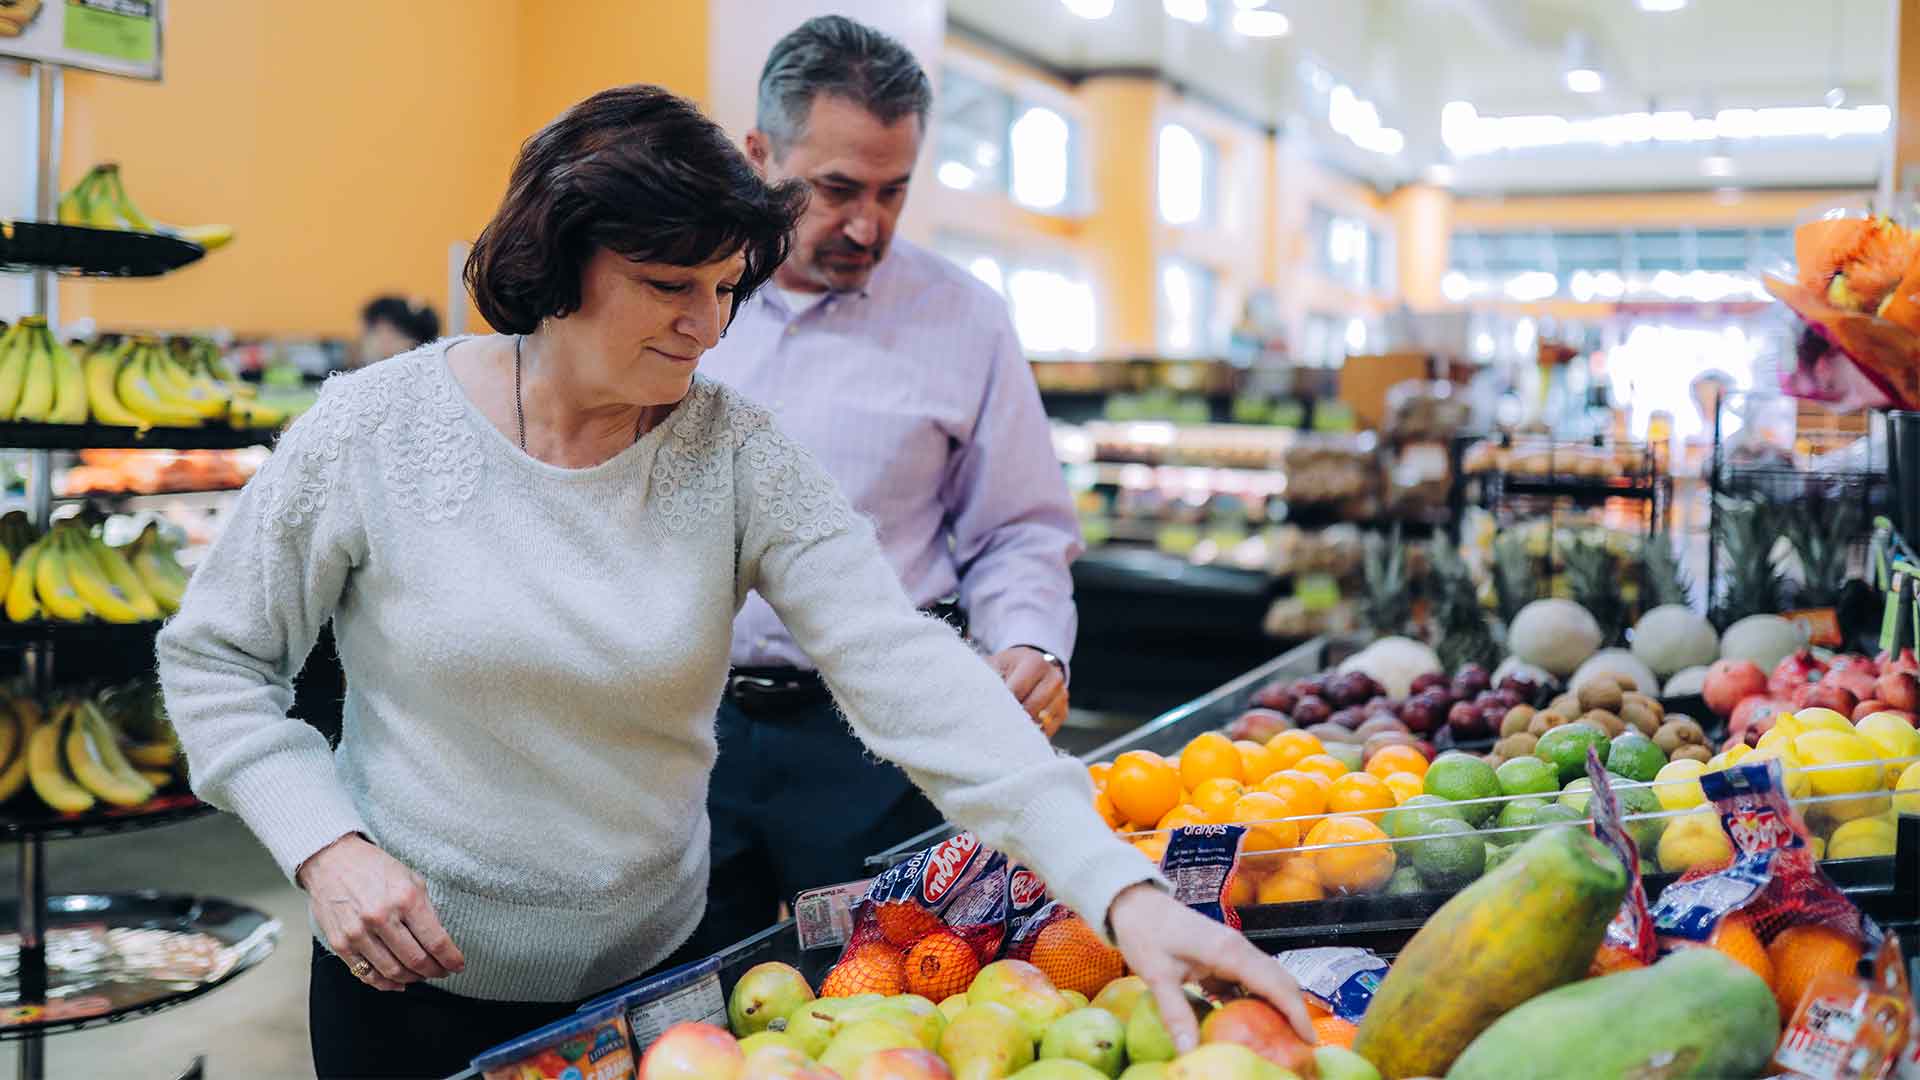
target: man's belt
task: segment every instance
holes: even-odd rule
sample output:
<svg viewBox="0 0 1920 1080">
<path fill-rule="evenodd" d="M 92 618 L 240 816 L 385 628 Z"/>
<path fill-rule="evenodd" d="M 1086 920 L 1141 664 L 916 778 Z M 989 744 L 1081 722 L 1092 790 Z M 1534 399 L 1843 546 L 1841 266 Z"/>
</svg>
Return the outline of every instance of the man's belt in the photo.
<svg viewBox="0 0 1920 1080">
<path fill-rule="evenodd" d="M 832 696 L 817 671 L 787 666 L 774 667 L 736 667 L 729 674 L 725 690 L 726 699 L 751 717 L 770 717 L 826 703 Z M 967 616 L 955 602 L 942 602 L 921 610 L 950 624 L 964 637 L 967 630 Z"/>
</svg>

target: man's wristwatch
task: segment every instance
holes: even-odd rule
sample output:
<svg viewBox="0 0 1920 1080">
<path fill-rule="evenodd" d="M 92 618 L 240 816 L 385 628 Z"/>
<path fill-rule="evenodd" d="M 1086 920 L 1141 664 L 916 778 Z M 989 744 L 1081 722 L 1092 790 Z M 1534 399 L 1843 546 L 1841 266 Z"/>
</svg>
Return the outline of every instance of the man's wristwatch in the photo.
<svg viewBox="0 0 1920 1080">
<path fill-rule="evenodd" d="M 1066 665 L 1062 659 L 1046 650 L 1035 646 L 1027 646 L 1039 654 L 1043 660 L 1053 666 L 1064 676 L 1066 672 Z"/>
</svg>

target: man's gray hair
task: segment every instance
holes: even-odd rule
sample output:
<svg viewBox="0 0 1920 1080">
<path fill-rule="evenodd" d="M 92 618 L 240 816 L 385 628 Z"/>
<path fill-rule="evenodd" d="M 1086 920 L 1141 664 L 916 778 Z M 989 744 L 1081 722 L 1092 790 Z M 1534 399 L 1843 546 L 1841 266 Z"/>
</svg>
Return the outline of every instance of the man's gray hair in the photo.
<svg viewBox="0 0 1920 1080">
<path fill-rule="evenodd" d="M 812 18 L 781 39 L 772 49 L 759 79 L 756 126 L 769 139 L 777 157 L 803 137 L 813 101 L 820 95 L 840 97 L 860 106 L 888 126 L 910 113 L 918 118 L 924 132 L 932 102 L 932 85 L 923 69 L 907 47 L 888 35 L 843 16 L 831 15 Z"/>
</svg>

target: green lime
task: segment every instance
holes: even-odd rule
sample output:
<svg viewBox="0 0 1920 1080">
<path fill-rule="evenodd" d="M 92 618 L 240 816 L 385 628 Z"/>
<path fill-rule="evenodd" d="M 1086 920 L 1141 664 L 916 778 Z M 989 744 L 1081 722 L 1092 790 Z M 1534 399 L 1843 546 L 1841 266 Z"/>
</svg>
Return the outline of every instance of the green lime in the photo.
<svg viewBox="0 0 1920 1080">
<path fill-rule="evenodd" d="M 1651 782 L 1667 762 L 1666 754 L 1651 739 L 1637 732 L 1630 732 L 1613 739 L 1605 759 L 1607 771 L 1624 778 L 1640 782 Z"/>
<path fill-rule="evenodd" d="M 1584 776 L 1568 783 L 1559 797 L 1559 804 L 1576 812 L 1584 819 L 1588 813 L 1588 804 L 1591 797 L 1592 781 Z"/>
<path fill-rule="evenodd" d="M 1537 813 L 1550 805 L 1545 799 L 1527 797 L 1515 799 L 1505 804 L 1494 824 L 1500 829 L 1528 829 L 1536 824 Z M 1516 844 L 1532 837 L 1533 832 L 1492 832 L 1485 837 L 1489 844 L 1498 845 Z"/>
<path fill-rule="evenodd" d="M 1405 866 L 1395 871 L 1389 880 L 1384 891 L 1388 895 L 1407 895 L 1426 891 L 1426 887 L 1417 871 L 1411 866 Z"/>
<path fill-rule="evenodd" d="M 1327 747 L 1326 752 L 1346 765 L 1350 772 L 1361 772 L 1363 767 L 1362 756 L 1363 747 L 1355 744 L 1331 743 Z"/>
<path fill-rule="evenodd" d="M 1495 770 L 1502 795 L 1519 795 L 1548 794 L 1560 790 L 1557 770 L 1539 757 L 1523 756 L 1506 761 Z"/>
<path fill-rule="evenodd" d="M 1603 762 L 1608 759 L 1609 741 L 1605 733 L 1593 726 L 1582 722 L 1575 722 L 1551 729 L 1540 737 L 1533 754 L 1555 768 L 1560 782 L 1564 783 L 1585 775 L 1588 748 L 1595 749 Z"/>
<path fill-rule="evenodd" d="M 1630 818 L 1635 815 L 1658 814 L 1664 811 L 1652 787 L 1620 787 L 1614 788 L 1623 815 Z M 1642 820 L 1626 820 L 1626 827 L 1643 856 L 1656 852 L 1669 818 L 1651 818 Z"/>
<path fill-rule="evenodd" d="M 1586 816 L 1583 810 L 1577 810 L 1562 803 L 1552 803 L 1535 813 L 1534 822 L 1535 827 L 1560 824 L 1577 824 L 1586 822 Z M 1581 803 L 1584 807 L 1584 798 Z M 1527 838 L 1532 839 L 1530 834 Z"/>
<path fill-rule="evenodd" d="M 1465 822 L 1441 818 L 1433 823 L 1437 835 L 1410 841 L 1413 852 L 1413 865 L 1423 881 L 1436 889 L 1450 890 L 1459 888 L 1480 876 L 1485 867 L 1486 847 L 1484 840 Z"/>
<path fill-rule="evenodd" d="M 1382 829 L 1391 837 L 1397 839 L 1432 832 L 1431 821 L 1446 818 L 1465 821 L 1462 811 L 1443 798 L 1424 794 L 1412 797 L 1397 807 L 1384 813 L 1380 822 Z"/>
<path fill-rule="evenodd" d="M 1425 777 L 1425 792 L 1455 802 L 1494 798 L 1502 794 L 1495 769 L 1480 757 L 1458 752 L 1447 752 L 1434 759 Z M 1498 810 L 1497 804 L 1484 803 L 1459 807 L 1468 823 L 1477 827 L 1491 819 Z"/>
<path fill-rule="evenodd" d="M 1522 845 L 1514 844 L 1496 845 L 1492 844 L 1488 845 L 1485 858 L 1484 874 L 1490 874 L 1507 860 L 1509 856 Z"/>
</svg>

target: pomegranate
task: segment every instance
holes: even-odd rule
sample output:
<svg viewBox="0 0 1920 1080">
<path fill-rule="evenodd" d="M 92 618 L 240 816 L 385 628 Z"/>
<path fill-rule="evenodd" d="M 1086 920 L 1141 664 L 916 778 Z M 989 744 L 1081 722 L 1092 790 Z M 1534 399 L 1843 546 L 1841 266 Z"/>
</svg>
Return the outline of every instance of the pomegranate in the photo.
<svg viewBox="0 0 1920 1080">
<path fill-rule="evenodd" d="M 1788 698 L 1799 687 L 1818 680 L 1826 673 L 1828 665 L 1813 656 L 1810 650 L 1802 649 L 1780 661 L 1768 678 L 1767 691 L 1775 697 Z"/>
<path fill-rule="evenodd" d="M 1863 718 L 1876 712 L 1889 710 L 1891 708 L 1885 702 L 1871 698 L 1859 701 L 1849 718 L 1850 722 L 1857 724 Z"/>
<path fill-rule="evenodd" d="M 1709 708 L 1718 715 L 1725 716 L 1732 714 L 1740 703 L 1747 698 L 1764 694 L 1767 689 L 1767 677 L 1758 666 L 1749 661 L 1721 660 L 1711 666 L 1703 684 L 1703 696 Z"/>
<path fill-rule="evenodd" d="M 1831 709 L 1844 716 L 1850 715 L 1858 700 L 1853 693 L 1844 688 L 1822 680 L 1802 685 L 1794 690 L 1791 698 L 1794 708 L 1822 707 Z"/>
<path fill-rule="evenodd" d="M 1912 712 L 1920 710 L 1920 679 L 1912 673 L 1904 671 L 1889 671 L 1882 674 L 1875 683 L 1871 694 L 1861 696 L 1869 696 L 1885 702 L 1890 709 Z"/>
</svg>

